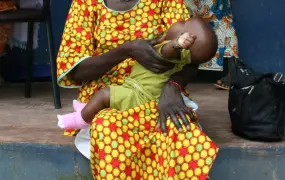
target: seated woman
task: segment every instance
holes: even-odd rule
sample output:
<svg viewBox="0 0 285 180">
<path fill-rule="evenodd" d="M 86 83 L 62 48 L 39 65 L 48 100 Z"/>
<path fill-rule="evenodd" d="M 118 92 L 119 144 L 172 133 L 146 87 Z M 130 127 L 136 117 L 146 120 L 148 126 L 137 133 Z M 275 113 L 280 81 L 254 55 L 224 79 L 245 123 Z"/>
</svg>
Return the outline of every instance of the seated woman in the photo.
<svg viewBox="0 0 285 180">
<path fill-rule="evenodd" d="M 171 26 L 166 35 L 166 37 L 173 37 L 182 32 L 177 38 L 171 40 L 167 40 L 155 46 L 155 48 L 162 57 L 166 60 L 175 64 L 174 68 L 162 74 L 156 74 L 146 69 L 138 63 L 132 67 L 132 72 L 129 77 L 125 78 L 125 82 L 120 86 L 111 86 L 99 90 L 97 94 L 86 104 L 82 104 L 76 107 L 77 111 L 62 116 L 58 115 L 58 124 L 60 128 L 67 129 L 73 128 L 82 129 L 87 128 L 97 113 L 102 110 L 109 107 L 120 111 L 124 111 L 134 107 L 154 100 L 158 100 L 160 96 L 163 87 L 171 75 L 182 70 L 183 66 L 191 63 L 199 65 L 207 59 L 209 60 L 215 55 L 217 48 L 217 39 L 214 32 L 208 24 L 200 19 L 194 18 L 184 22 L 180 22 Z M 190 50 L 194 58 L 190 59 Z M 190 125 L 186 127 L 190 130 Z M 192 34 L 197 34 L 197 36 Z"/>
<path fill-rule="evenodd" d="M 181 91 L 195 76 L 199 65 L 192 63 L 184 66 L 181 71 L 172 74 L 163 86 L 159 102 L 155 101 L 147 102 L 125 111 L 119 111 L 115 109 L 105 109 L 99 112 L 92 120 L 90 127 L 79 132 L 76 138 L 75 145 L 83 155 L 89 158 L 94 179 L 194 179 L 205 180 L 215 159 L 218 148 L 197 126 L 186 118 L 184 113 L 188 114 L 193 122 L 198 119 L 194 112 L 188 112 L 181 93 L 187 94 Z M 178 0 L 130 0 L 126 1 L 118 0 L 73 0 L 68 16 L 57 59 L 58 75 L 58 82 L 60 86 L 68 88 L 79 88 L 78 102 L 86 103 L 102 89 L 115 85 L 122 85 L 131 73 L 136 73 L 136 69 L 132 67 L 138 63 L 143 67 L 155 73 L 164 73 L 173 68 L 174 64 L 159 55 L 154 48 L 160 42 L 155 38 L 167 31 L 170 26 L 179 21 L 188 21 L 189 13 L 182 1 Z M 74 135 L 78 131 L 66 130 L 65 135 Z M 179 36 L 175 33 L 173 37 L 166 37 L 171 40 Z M 156 124 L 160 124 L 161 132 L 156 129 Z M 187 131 L 181 124 L 191 128 Z M 196 58 L 192 52 L 192 61 Z M 182 133 L 176 129 L 183 129 Z M 194 50 L 192 45 L 191 51 L 198 52 Z M 162 135 L 167 132 L 167 137 Z M 166 120 L 170 116 L 171 121 Z M 198 32 L 194 35 L 199 37 Z"/>
</svg>

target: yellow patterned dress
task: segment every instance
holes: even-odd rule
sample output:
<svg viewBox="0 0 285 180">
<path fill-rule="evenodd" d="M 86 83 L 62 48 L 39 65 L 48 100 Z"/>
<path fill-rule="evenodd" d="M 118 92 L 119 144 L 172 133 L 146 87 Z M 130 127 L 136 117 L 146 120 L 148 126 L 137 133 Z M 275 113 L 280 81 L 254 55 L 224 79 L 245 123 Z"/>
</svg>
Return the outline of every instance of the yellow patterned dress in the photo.
<svg viewBox="0 0 285 180">
<path fill-rule="evenodd" d="M 94 179 L 159 179 L 180 179 L 205 180 L 215 159 L 218 149 L 215 143 L 209 138 L 193 123 L 191 125 L 191 130 L 180 134 L 169 120 L 168 127 L 169 137 L 164 137 L 160 131 L 156 131 L 155 127 L 158 115 L 157 108 L 157 102 L 153 101 L 122 112 L 114 109 L 106 109 L 97 114 L 92 123 L 90 128 L 91 144 L 91 155 L 90 159 L 91 167 Z M 70 88 L 79 88 L 79 95 L 78 100 L 85 103 L 101 88 L 111 85 L 120 85 L 124 82 L 124 78 L 130 74 L 132 67 L 135 63 L 135 59 L 127 59 L 113 68 L 100 78 L 95 81 L 86 82 L 78 84 L 70 79 L 68 73 L 77 65 L 88 57 L 102 54 L 128 41 L 139 38 L 144 39 L 152 39 L 163 33 L 174 23 L 180 20 L 185 20 L 189 17 L 189 13 L 182 0 L 141 0 L 131 9 L 127 11 L 115 11 L 106 7 L 103 0 L 73 0 L 65 27 L 57 60 L 58 78 L 58 82 L 60 86 Z M 73 130 L 67 130 L 64 135 L 75 135 L 77 131 Z"/>
</svg>

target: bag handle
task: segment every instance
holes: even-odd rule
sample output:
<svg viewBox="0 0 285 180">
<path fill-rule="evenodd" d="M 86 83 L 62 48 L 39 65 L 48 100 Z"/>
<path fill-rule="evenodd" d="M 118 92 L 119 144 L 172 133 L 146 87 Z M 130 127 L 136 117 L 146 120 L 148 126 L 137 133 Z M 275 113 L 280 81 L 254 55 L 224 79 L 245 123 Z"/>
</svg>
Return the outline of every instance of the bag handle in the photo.
<svg viewBox="0 0 285 180">
<path fill-rule="evenodd" d="M 262 75 L 264 76 L 259 77 L 260 80 L 264 78 L 266 78 L 268 81 L 269 82 L 273 85 L 276 86 L 283 86 L 281 87 L 285 88 L 285 77 L 282 73 L 278 72 L 279 73 L 269 73 Z"/>
<path fill-rule="evenodd" d="M 277 83 L 280 83 L 285 84 L 285 76 L 281 73 L 279 72 L 275 74 L 273 78 L 273 81 Z"/>
<path fill-rule="evenodd" d="M 278 72 L 279 73 L 272 74 L 274 75 L 273 80 L 275 83 L 285 85 L 285 77 L 282 73 Z M 279 129 L 278 128 L 278 132 L 280 137 L 284 142 L 285 138 L 285 135 L 281 133 Z M 282 108 L 284 105 L 282 102 L 281 104 L 281 109 L 284 109 Z M 285 128 L 285 126 L 281 127 L 279 128 Z"/>
</svg>

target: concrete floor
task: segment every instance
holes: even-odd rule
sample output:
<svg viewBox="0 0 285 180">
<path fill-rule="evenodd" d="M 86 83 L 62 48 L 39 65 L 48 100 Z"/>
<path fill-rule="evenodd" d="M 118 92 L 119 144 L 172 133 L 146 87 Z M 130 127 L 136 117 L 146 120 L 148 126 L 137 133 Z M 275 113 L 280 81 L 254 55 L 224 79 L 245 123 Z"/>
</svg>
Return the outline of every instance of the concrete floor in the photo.
<svg viewBox="0 0 285 180">
<path fill-rule="evenodd" d="M 24 98 L 24 84 L 7 84 L 0 89 L 0 137 L 0 142 L 19 143 L 31 143 L 48 144 L 71 145 L 73 142 L 74 137 L 67 137 L 62 135 L 63 131 L 57 127 L 56 115 L 61 112 L 71 110 L 71 101 L 76 95 L 76 91 L 62 89 L 61 94 L 62 104 L 63 108 L 60 110 L 55 110 L 53 105 L 52 92 L 52 87 L 50 83 L 34 83 L 32 89 L 32 98 L 28 99 Z"/>
<path fill-rule="evenodd" d="M 52 100 L 51 83 L 35 83 L 33 86 L 32 98 L 28 99 L 24 98 L 23 88 L 24 88 L 22 84 L 9 84 L 0 89 L 0 143 L 6 142 L 15 143 L 33 143 L 46 144 L 69 145 L 73 145 L 73 137 L 66 137 L 62 135 L 62 130 L 57 128 L 56 114 L 64 112 L 68 112 L 72 110 L 71 105 L 72 99 L 76 98 L 76 90 L 68 89 L 61 89 L 62 109 L 60 110 L 54 110 Z M 199 106 L 198 114 L 205 133 L 221 146 L 238 146 L 242 147 L 251 146 L 265 147 L 272 146 L 280 146 L 285 143 L 269 143 L 271 144 L 246 141 L 233 135 L 230 129 L 230 121 L 227 110 L 227 104 L 228 92 L 226 91 L 217 90 L 210 84 L 190 84 L 189 87 L 192 96 Z"/>
</svg>

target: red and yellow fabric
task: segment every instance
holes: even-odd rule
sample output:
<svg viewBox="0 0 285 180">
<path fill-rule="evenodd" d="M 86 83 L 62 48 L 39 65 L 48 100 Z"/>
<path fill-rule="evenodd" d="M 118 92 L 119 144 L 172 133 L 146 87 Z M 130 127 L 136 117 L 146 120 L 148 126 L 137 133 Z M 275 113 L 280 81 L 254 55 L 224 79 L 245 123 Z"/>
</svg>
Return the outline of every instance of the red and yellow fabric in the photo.
<svg viewBox="0 0 285 180">
<path fill-rule="evenodd" d="M 153 179 L 181 179 L 202 180 L 206 178 L 212 164 L 215 159 L 218 148 L 193 122 L 191 125 L 191 131 L 182 133 L 176 131 L 174 125 L 169 121 L 168 125 L 169 129 L 169 136 L 165 137 L 159 132 L 154 129 L 158 115 L 156 102 L 150 102 L 129 110 L 121 112 L 114 109 L 106 109 L 97 114 L 91 125 L 91 166 L 94 179 Z M 100 78 L 95 81 L 85 82 L 79 84 L 71 80 L 68 74 L 74 67 L 87 58 L 91 56 L 97 56 L 121 45 L 128 41 L 140 38 L 143 39 L 152 39 L 163 33 L 175 22 L 188 19 L 189 13 L 182 0 L 141 0 L 131 9 L 127 11 L 115 11 L 106 7 L 103 0 L 73 0 L 65 27 L 57 60 L 58 78 L 58 82 L 60 86 L 70 88 L 79 88 L 79 95 L 78 100 L 85 103 L 101 88 L 111 85 L 119 85 L 124 82 L 124 78 L 130 74 L 132 67 L 135 63 L 135 59 L 128 59 L 113 68 Z M 67 130 L 64 135 L 75 135 L 77 131 L 73 130 Z"/>
</svg>

